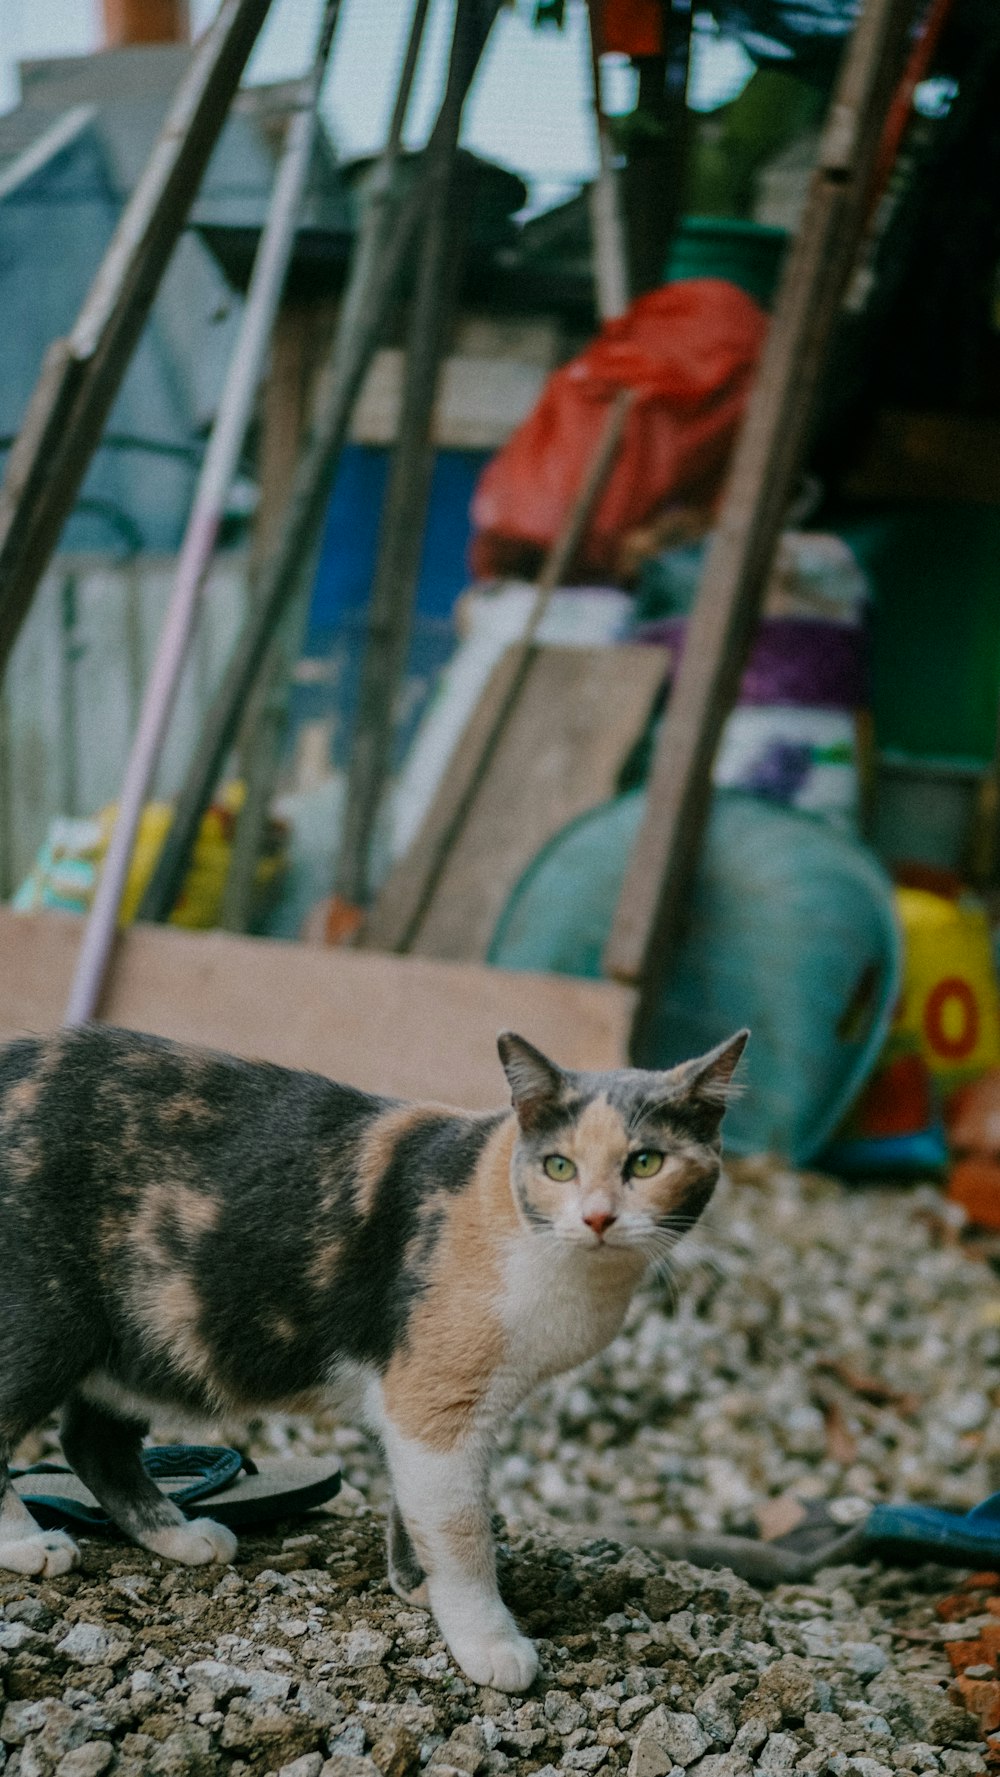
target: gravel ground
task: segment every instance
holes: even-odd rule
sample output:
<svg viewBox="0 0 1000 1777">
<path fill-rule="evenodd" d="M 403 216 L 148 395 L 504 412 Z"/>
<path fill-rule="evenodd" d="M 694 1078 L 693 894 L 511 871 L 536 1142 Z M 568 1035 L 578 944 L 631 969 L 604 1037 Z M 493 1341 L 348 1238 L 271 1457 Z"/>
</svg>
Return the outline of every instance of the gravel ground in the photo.
<svg viewBox="0 0 1000 1777">
<path fill-rule="evenodd" d="M 134 1777 L 283 1772 L 289 1777 L 403 1777 L 423 1766 L 439 1777 L 622 1770 L 629 1777 L 780 1777 L 799 1771 L 858 1777 L 939 1770 L 963 1777 L 994 1763 L 964 1696 L 987 1727 L 1000 1697 L 993 1664 L 1000 1586 L 984 1585 L 941 1607 L 957 1576 L 940 1568 L 836 1567 L 808 1584 L 759 1593 L 726 1572 L 702 1572 L 612 1539 L 608 1526 L 637 1541 L 661 1528 L 740 1531 L 779 1519 L 789 1496 L 830 1501 L 844 1522 L 874 1499 L 911 1497 L 967 1507 L 1000 1485 L 1000 1297 L 993 1268 L 933 1190 L 859 1191 L 749 1165 L 719 1197 L 672 1286 L 653 1286 L 612 1348 L 587 1369 L 539 1394 L 509 1427 L 497 1471 L 502 1589 L 542 1651 L 542 1673 L 527 1700 L 476 1689 L 453 1669 L 427 1615 L 400 1605 L 384 1583 L 378 1466 L 358 1434 L 323 1422 L 273 1421 L 251 1428 L 251 1449 L 339 1449 L 348 1483 L 336 1512 L 282 1527 L 269 1539 L 244 1540 L 234 1569 L 174 1570 L 141 1551 L 88 1540 L 82 1570 L 55 1582 L 0 1581 L 0 1668 L 6 1697 L 0 1728 L 10 1777 Z M 33 1459 L 52 1446 L 46 1437 L 21 1453 Z"/>
</svg>

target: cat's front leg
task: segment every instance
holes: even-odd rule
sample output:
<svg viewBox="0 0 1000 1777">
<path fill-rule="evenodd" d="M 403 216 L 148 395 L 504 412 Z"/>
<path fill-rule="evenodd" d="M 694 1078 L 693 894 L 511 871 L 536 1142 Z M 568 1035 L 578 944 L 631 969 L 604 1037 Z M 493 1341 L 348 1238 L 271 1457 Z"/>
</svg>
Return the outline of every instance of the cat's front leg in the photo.
<svg viewBox="0 0 1000 1777">
<path fill-rule="evenodd" d="M 437 1451 L 385 1424 L 382 1437 L 406 1544 L 412 1557 L 412 1576 L 421 1569 L 426 1577 L 427 1600 L 454 1660 L 475 1683 L 515 1692 L 527 1689 L 537 1672 L 538 1658 L 534 1644 L 522 1635 L 498 1592 L 487 1493 L 487 1456 L 481 1440 L 471 1438 L 447 1451 Z"/>
</svg>

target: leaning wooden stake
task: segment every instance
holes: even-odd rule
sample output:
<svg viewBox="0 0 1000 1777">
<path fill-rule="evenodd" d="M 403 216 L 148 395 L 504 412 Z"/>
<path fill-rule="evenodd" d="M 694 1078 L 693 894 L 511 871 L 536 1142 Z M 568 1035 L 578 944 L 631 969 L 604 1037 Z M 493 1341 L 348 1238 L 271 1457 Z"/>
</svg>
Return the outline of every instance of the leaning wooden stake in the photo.
<svg viewBox="0 0 1000 1777">
<path fill-rule="evenodd" d="M 477 0 L 458 0 L 442 118 L 445 124 L 427 152 L 428 205 L 409 323 L 398 429 L 392 453 L 370 601 L 356 725 L 352 745 L 342 834 L 333 891 L 350 907 L 368 900 L 370 855 L 376 817 L 389 772 L 395 709 L 405 670 L 434 463 L 432 423 L 440 373 L 455 301 L 467 193 L 455 173 L 462 109 L 486 38 L 481 34 Z"/>
<path fill-rule="evenodd" d="M 307 443 L 299 466 L 284 525 L 272 556 L 262 569 L 256 599 L 204 723 L 193 758 L 176 803 L 173 822 L 139 910 L 141 920 L 168 919 L 180 889 L 197 832 L 275 632 L 312 568 L 335 469 L 357 397 L 383 333 L 426 202 L 426 183 L 418 178 L 392 213 L 376 252 L 365 262 L 356 257 L 331 354 L 320 375 Z M 431 140 L 443 126 L 439 115 Z M 487 9 L 494 0 L 480 0 Z"/>
<path fill-rule="evenodd" d="M 67 1025 L 84 1022 L 95 1017 L 112 951 L 117 920 L 144 803 L 149 792 L 180 685 L 220 524 L 252 413 L 292 249 L 311 159 L 316 110 L 341 0 L 327 0 L 311 69 L 298 88 L 266 222 L 256 255 L 244 313 L 184 537 L 171 597 L 126 767 L 117 816 L 84 934 L 65 1017 Z"/>
<path fill-rule="evenodd" d="M 225 0 L 181 83 L 145 169 L 125 209 L 71 334 L 50 347 L 9 461 L 0 497 L 0 676 L 40 579 L 67 519 L 219 133 L 246 62 L 268 10 L 271 0 Z"/>
<path fill-rule="evenodd" d="M 905 31 L 914 13 L 914 0 L 868 0 L 852 38 L 831 103 L 805 213 L 786 268 L 769 337 L 737 448 L 717 531 L 688 630 L 686 644 L 659 741 L 650 782 L 645 817 L 629 864 L 604 961 L 606 973 L 621 981 L 641 984 L 638 1043 L 676 940 L 708 808 L 712 765 L 722 726 L 733 703 L 754 632 L 790 495 L 806 450 L 817 390 L 829 343 L 865 222 L 872 173 L 892 92 L 901 66 Z"/>
</svg>

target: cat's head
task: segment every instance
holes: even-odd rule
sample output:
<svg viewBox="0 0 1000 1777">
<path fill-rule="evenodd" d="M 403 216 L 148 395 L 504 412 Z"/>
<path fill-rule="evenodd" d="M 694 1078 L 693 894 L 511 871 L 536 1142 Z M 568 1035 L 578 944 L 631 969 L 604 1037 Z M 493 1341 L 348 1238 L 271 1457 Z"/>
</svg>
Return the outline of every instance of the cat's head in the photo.
<svg viewBox="0 0 1000 1777">
<path fill-rule="evenodd" d="M 664 1072 L 629 1068 L 603 1073 L 563 1071 L 526 1040 L 506 1031 L 497 1040 L 519 1126 L 512 1162 L 512 1187 L 520 1213 L 528 1225 L 584 1247 L 633 1248 L 654 1259 L 692 1224 L 707 1204 L 719 1176 L 721 1123 L 733 1086 L 733 1074 L 750 1033 L 744 1029 L 708 1054 Z"/>
</svg>

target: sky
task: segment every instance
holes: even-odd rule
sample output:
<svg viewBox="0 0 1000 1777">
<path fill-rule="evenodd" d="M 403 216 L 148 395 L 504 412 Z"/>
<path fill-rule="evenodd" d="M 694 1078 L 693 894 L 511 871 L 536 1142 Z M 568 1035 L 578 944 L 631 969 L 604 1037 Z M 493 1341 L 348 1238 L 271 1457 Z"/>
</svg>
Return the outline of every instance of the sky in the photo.
<svg viewBox="0 0 1000 1777">
<path fill-rule="evenodd" d="M 536 187 L 560 186 L 592 175 L 596 162 L 585 16 L 582 0 L 570 0 L 564 31 L 533 29 L 533 0 L 521 0 L 500 16 L 467 108 L 463 139 L 467 146 L 526 175 Z M 344 158 L 377 150 L 384 136 L 411 8 L 399 0 L 344 0 L 323 102 L 324 115 Z M 0 0 L 0 112 L 17 102 L 17 59 L 88 52 L 100 45 L 100 0 Z M 275 0 L 248 70 L 251 80 L 275 80 L 295 75 L 305 68 L 323 0 Z M 454 0 L 433 0 L 407 132 L 412 143 L 424 140 L 439 91 Z M 719 43 L 700 36 L 690 95 L 697 108 L 707 108 L 739 90 L 751 67 L 736 43 Z M 632 105 L 631 73 L 625 63 L 605 58 L 605 106 L 611 111 L 628 110 Z M 216 10 L 217 0 L 190 0 L 194 30 L 204 28 Z"/>
</svg>

